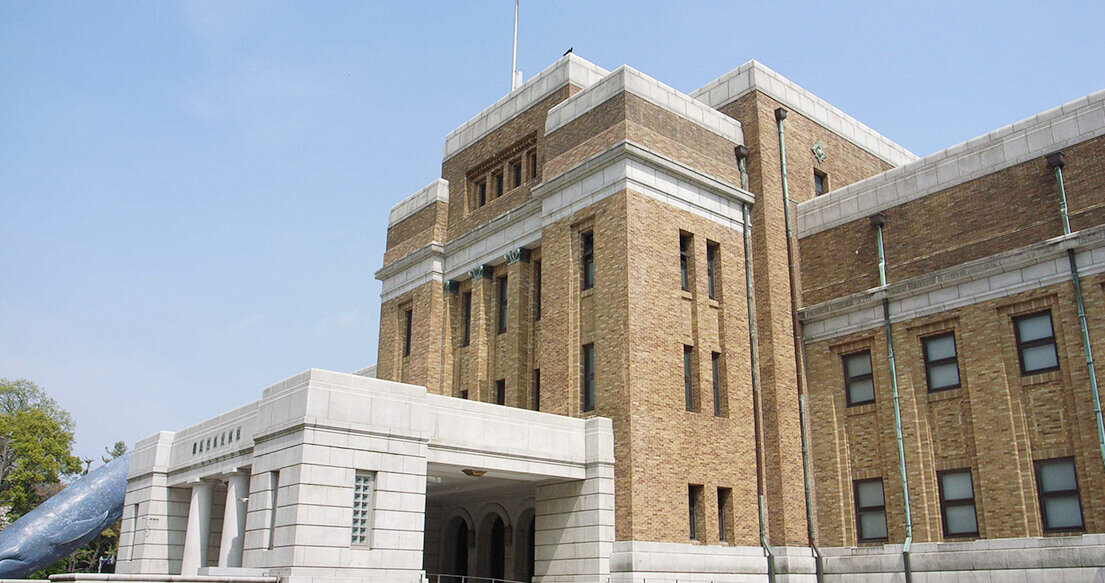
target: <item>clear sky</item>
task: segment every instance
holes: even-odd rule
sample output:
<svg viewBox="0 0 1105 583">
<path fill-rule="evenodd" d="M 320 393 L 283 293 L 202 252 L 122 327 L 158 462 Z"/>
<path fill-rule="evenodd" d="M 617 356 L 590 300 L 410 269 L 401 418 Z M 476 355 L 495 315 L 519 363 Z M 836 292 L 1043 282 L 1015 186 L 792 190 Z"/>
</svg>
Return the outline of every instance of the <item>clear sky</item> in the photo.
<svg viewBox="0 0 1105 583">
<path fill-rule="evenodd" d="M 263 387 L 310 367 L 351 371 L 375 362 L 380 285 L 372 276 L 382 261 L 388 208 L 439 176 L 444 135 L 505 94 L 509 86 L 512 1 L 450 2 L 41 2 L 0 2 L 0 377 L 32 379 L 75 415 L 80 455 L 94 457 L 115 440 L 133 441 L 161 429 L 179 429 L 259 397 Z M 627 64 L 687 93 L 753 57 L 922 156 L 1105 87 L 1105 3 L 918 2 L 906 7 L 874 3 L 620 2 L 604 3 L 522 0 L 518 58 L 527 79 L 573 47 L 577 54 L 608 69 Z"/>
</svg>

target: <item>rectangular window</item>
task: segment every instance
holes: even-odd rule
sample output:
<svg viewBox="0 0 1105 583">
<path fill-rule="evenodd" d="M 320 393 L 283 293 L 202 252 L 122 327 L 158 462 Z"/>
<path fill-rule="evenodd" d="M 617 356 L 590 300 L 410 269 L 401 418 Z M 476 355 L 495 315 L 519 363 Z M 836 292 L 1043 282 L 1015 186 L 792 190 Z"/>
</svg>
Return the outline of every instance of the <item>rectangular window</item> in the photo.
<svg viewBox="0 0 1105 583">
<path fill-rule="evenodd" d="M 536 150 L 530 150 L 528 154 L 529 162 L 530 179 L 535 179 L 537 175 L 537 154 Z"/>
<path fill-rule="evenodd" d="M 954 332 L 943 334 L 922 339 L 927 385 L 929 392 L 933 392 L 960 387 L 957 353 Z"/>
<path fill-rule="evenodd" d="M 814 192 L 815 196 L 820 196 L 828 192 L 828 179 L 826 174 L 817 170 L 814 170 Z"/>
<path fill-rule="evenodd" d="M 542 274 L 541 269 L 542 266 L 541 261 L 535 261 L 533 269 L 533 298 L 534 303 L 533 308 L 535 322 L 541 320 L 541 286 L 542 282 L 541 277 Z"/>
<path fill-rule="evenodd" d="M 721 354 L 717 352 L 711 352 L 712 376 L 712 380 L 714 411 L 715 416 L 722 417 L 725 410 L 722 386 L 721 365 Z"/>
<path fill-rule="evenodd" d="M 683 352 L 684 383 L 685 393 L 685 407 L 687 411 L 694 411 L 693 368 L 693 347 L 688 345 L 683 345 Z"/>
<path fill-rule="evenodd" d="M 505 332 L 507 327 L 507 309 L 508 295 L 507 276 L 502 276 L 497 279 L 498 303 L 498 333 L 501 334 Z"/>
<path fill-rule="evenodd" d="M 858 540 L 862 542 L 887 540 L 887 528 L 883 486 L 882 478 L 871 479 L 854 481 L 854 493 L 856 512 Z"/>
<path fill-rule="evenodd" d="M 870 351 L 864 351 L 843 356 L 843 364 L 845 377 L 846 395 L 847 406 L 853 406 L 868 403 L 875 402 Z"/>
<path fill-rule="evenodd" d="M 540 383 L 540 369 L 533 369 L 533 395 L 532 404 L 533 410 L 538 411 L 540 410 L 540 392 L 541 388 Z"/>
<path fill-rule="evenodd" d="M 701 520 L 699 515 L 701 508 L 701 502 L 703 486 L 699 485 L 688 485 L 688 506 L 689 536 L 690 540 L 700 540 L 701 532 L 700 524 Z"/>
<path fill-rule="evenodd" d="M 469 398 L 469 394 L 468 390 L 462 390 L 460 393 L 460 398 L 467 400 Z"/>
<path fill-rule="evenodd" d="M 719 541 L 726 542 L 731 542 L 732 528 L 730 523 L 732 514 L 732 492 L 731 488 L 723 488 L 719 487 L 717 492 Z"/>
<path fill-rule="evenodd" d="M 278 497 L 280 482 L 280 471 L 273 471 L 269 473 L 270 480 L 270 504 L 269 519 L 268 540 L 267 549 L 273 549 L 275 541 L 275 530 L 277 523 Z"/>
<path fill-rule="evenodd" d="M 978 536 L 976 511 L 973 490 L 973 481 L 970 469 L 962 469 L 938 472 L 938 485 L 941 507 L 943 531 L 946 537 L 963 536 Z"/>
<path fill-rule="evenodd" d="M 353 494 L 353 506 L 351 540 L 352 545 L 368 545 L 373 526 L 373 515 L 375 484 L 375 474 L 371 472 L 364 472 L 358 471 L 355 475 Z"/>
<path fill-rule="evenodd" d="M 1084 526 L 1080 495 L 1073 457 L 1056 459 L 1037 461 L 1035 464 L 1037 487 L 1044 529 L 1049 532 L 1082 530 Z"/>
<path fill-rule="evenodd" d="M 463 339 L 462 346 L 467 346 L 470 344 L 471 336 L 471 324 L 472 292 L 468 291 L 464 292 L 462 300 L 463 304 L 462 308 L 463 312 Z"/>
<path fill-rule="evenodd" d="M 504 191 L 504 177 L 501 171 L 494 174 L 495 193 L 495 197 L 497 198 L 502 196 Z"/>
<path fill-rule="evenodd" d="M 582 366 L 582 410 L 585 412 L 594 410 L 595 406 L 595 377 L 594 344 L 586 344 L 582 346 L 581 354 Z"/>
<path fill-rule="evenodd" d="M 680 265 L 681 287 L 682 291 L 690 291 L 690 276 L 689 271 L 690 267 L 692 243 L 692 236 L 690 235 L 681 233 L 679 242 L 680 248 Z"/>
<path fill-rule="evenodd" d="M 707 278 L 708 294 L 710 299 L 717 299 L 716 281 L 718 256 L 719 247 L 717 243 L 707 242 Z"/>
<path fill-rule="evenodd" d="M 412 324 L 413 315 L 412 313 L 412 309 L 407 309 L 404 313 L 404 343 L 403 356 L 405 357 L 410 356 L 411 348 Z"/>
<path fill-rule="evenodd" d="M 1038 313 L 1014 318 L 1016 342 L 1022 376 L 1058 370 L 1059 366 L 1055 339 L 1050 311 L 1044 311 Z"/>
<path fill-rule="evenodd" d="M 523 180 L 522 162 L 520 158 L 511 163 L 511 168 L 513 187 L 516 188 L 520 186 Z"/>
<path fill-rule="evenodd" d="M 594 270 L 594 256 L 593 233 L 589 231 L 580 234 L 581 246 L 581 257 L 582 289 L 585 290 L 593 288 L 595 275 Z"/>
<path fill-rule="evenodd" d="M 486 181 L 482 181 L 477 184 L 477 207 L 481 207 L 485 205 L 487 201 L 487 186 Z"/>
<path fill-rule="evenodd" d="M 496 381 L 495 388 L 496 386 L 495 400 L 496 398 L 496 404 L 501 405 L 505 405 L 506 395 L 505 379 L 501 379 Z"/>
</svg>

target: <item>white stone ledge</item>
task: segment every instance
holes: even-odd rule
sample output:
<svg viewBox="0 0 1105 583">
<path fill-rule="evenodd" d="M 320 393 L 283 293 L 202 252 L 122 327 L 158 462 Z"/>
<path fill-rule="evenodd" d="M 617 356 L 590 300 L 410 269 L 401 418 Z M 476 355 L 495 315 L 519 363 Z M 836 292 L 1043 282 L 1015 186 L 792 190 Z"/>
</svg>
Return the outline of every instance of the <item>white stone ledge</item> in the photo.
<svg viewBox="0 0 1105 583">
<path fill-rule="evenodd" d="M 547 136 L 622 92 L 635 95 L 665 110 L 737 144 L 744 144 L 743 133 L 738 121 L 626 65 L 623 65 L 596 83 L 570 97 L 550 110 L 546 119 L 545 132 Z"/>
<path fill-rule="evenodd" d="M 865 125 L 813 94 L 760 63 L 752 60 L 692 92 L 691 96 L 716 109 L 734 101 L 755 90 L 761 91 L 790 109 L 818 123 L 851 142 L 896 167 L 917 159 L 916 155 Z"/>
<path fill-rule="evenodd" d="M 1090 95 L 935 153 L 897 168 L 873 176 L 797 205 L 797 234 L 802 238 L 926 196 L 1105 134 L 1105 89 Z"/>
<path fill-rule="evenodd" d="M 437 202 L 449 203 L 449 184 L 446 180 L 439 178 L 433 182 L 419 190 L 391 208 L 388 224 L 389 228 L 419 211 Z"/>
</svg>

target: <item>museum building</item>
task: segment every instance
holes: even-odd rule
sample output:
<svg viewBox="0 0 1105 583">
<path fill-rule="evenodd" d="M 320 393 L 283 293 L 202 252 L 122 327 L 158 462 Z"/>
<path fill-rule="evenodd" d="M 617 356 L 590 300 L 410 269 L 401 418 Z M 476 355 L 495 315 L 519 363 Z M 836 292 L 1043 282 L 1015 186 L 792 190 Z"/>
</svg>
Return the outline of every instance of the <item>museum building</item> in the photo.
<svg viewBox="0 0 1105 583">
<path fill-rule="evenodd" d="M 1105 354 L 1105 90 L 921 158 L 753 60 L 686 95 L 626 65 L 610 72 L 569 53 L 449 134 L 445 139 L 441 177 L 391 208 L 383 261 L 378 363 L 352 374 L 312 369 L 264 389 L 259 400 L 179 432 L 164 431 L 138 442 L 131 463 L 116 572 L 202 581 L 337 583 L 360 581 L 719 582 L 752 581 L 1105 581 L 1105 432 L 1092 354 Z"/>
</svg>

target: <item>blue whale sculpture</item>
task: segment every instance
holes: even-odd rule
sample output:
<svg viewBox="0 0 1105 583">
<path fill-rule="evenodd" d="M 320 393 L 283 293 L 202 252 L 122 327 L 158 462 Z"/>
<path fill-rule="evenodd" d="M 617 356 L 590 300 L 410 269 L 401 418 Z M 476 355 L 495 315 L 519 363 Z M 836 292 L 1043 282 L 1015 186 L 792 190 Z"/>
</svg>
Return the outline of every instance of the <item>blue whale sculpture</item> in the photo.
<svg viewBox="0 0 1105 583">
<path fill-rule="evenodd" d="M 118 520 L 122 515 L 130 457 L 128 453 L 83 476 L 0 532 L 0 578 L 24 578 L 66 556 L 87 543 Z"/>
</svg>

